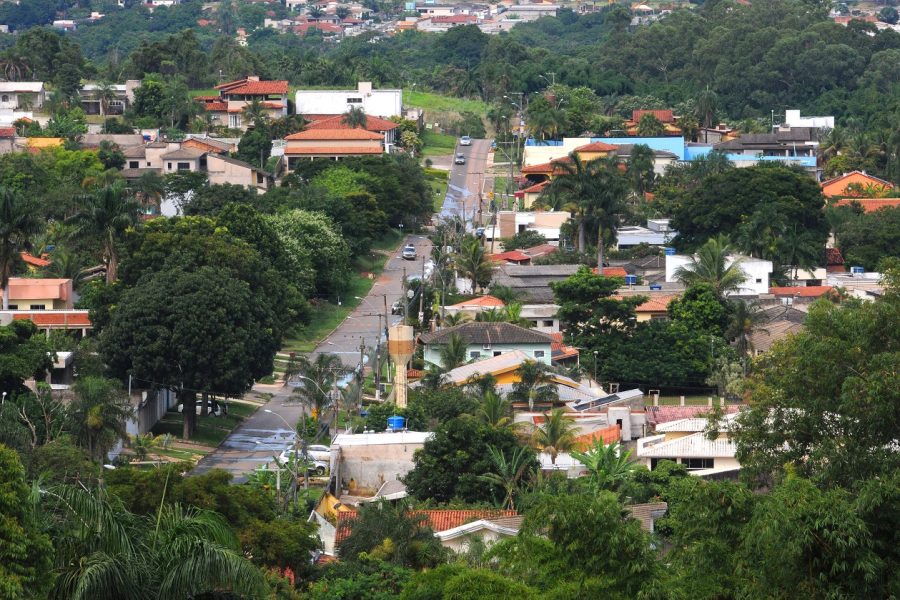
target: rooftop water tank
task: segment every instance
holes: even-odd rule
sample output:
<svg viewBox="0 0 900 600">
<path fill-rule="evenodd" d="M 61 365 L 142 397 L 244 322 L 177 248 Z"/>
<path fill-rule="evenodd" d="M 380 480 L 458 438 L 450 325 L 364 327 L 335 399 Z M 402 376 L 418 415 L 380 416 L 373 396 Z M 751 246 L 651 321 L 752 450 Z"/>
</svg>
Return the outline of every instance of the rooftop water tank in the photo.
<svg viewBox="0 0 900 600">
<path fill-rule="evenodd" d="M 405 425 L 405 417 L 401 416 L 394 415 L 387 418 L 388 429 L 394 431 L 398 431 L 403 429 Z"/>
<path fill-rule="evenodd" d="M 666 247 L 665 250 L 665 255 L 667 256 L 671 256 L 676 254 L 676 252 L 675 248 L 670 247 Z"/>
</svg>

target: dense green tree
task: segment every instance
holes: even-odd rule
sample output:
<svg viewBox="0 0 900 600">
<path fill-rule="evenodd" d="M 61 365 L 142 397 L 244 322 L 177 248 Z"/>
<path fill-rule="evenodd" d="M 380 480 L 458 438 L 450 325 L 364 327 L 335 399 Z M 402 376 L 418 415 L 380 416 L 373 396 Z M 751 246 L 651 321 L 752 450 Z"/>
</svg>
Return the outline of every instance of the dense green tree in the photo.
<svg viewBox="0 0 900 600">
<path fill-rule="evenodd" d="M 49 355 L 50 347 L 44 338 L 38 334 L 38 330 L 31 321 L 14 320 L 9 325 L 0 327 L 0 393 L 12 394 L 24 391 L 23 381 L 33 377 L 40 379 L 43 374 L 51 368 L 52 361 Z"/>
<path fill-rule="evenodd" d="M 102 249 L 102 256 L 106 266 L 106 279 L 108 284 L 117 280 L 119 259 L 118 240 L 127 228 L 138 222 L 139 206 L 124 182 L 120 181 L 97 190 L 93 193 L 81 197 L 78 201 L 81 209 L 72 217 L 71 222 L 75 227 L 74 234 L 97 239 Z"/>
<path fill-rule="evenodd" d="M 853 302 L 836 305 L 823 300 L 811 306 L 805 329 L 774 347 L 761 358 L 750 381 L 750 409 L 739 417 L 736 434 L 737 456 L 746 474 L 757 479 L 778 478 L 788 469 L 824 484 L 853 486 L 857 482 L 898 468 L 897 453 L 890 449 L 899 414 L 894 408 L 897 401 L 897 340 L 900 305 L 897 288 L 889 287 L 884 298 L 871 302 Z"/>
<path fill-rule="evenodd" d="M 310 571 L 309 560 L 310 553 L 315 550 L 318 544 L 314 531 L 314 526 L 306 521 L 281 518 L 267 520 L 255 519 L 242 529 L 239 535 L 241 545 L 244 552 L 255 564 L 268 568 L 289 569 L 299 578 Z"/>
<path fill-rule="evenodd" d="M 0 444 L 0 513 L 3 517 L 0 521 L 0 595 L 10 600 L 25 600 L 45 597 L 53 579 L 48 576 L 53 560 L 53 547 L 49 538 L 41 528 L 34 513 L 34 500 L 30 498 L 30 491 L 25 478 L 25 471 L 15 451 Z"/>
<path fill-rule="evenodd" d="M 732 305 L 722 299 L 716 292 L 715 288 L 710 283 L 698 283 L 688 288 L 682 296 L 671 301 L 668 307 L 668 315 L 673 321 L 677 321 L 694 330 L 713 334 L 719 337 L 723 335 L 731 320 Z"/>
<path fill-rule="evenodd" d="M 582 463 L 588 471 L 589 484 L 595 494 L 603 490 L 616 492 L 624 482 L 637 467 L 636 463 L 630 462 L 631 450 L 626 451 L 619 443 L 604 444 L 602 440 L 596 440 L 592 447 L 582 452 L 576 451 L 572 453 L 572 457 Z"/>
<path fill-rule="evenodd" d="M 20 259 L 20 253 L 28 249 L 30 238 L 41 231 L 41 222 L 33 202 L 15 190 L 8 187 L 0 187 L 0 288 L 2 288 L 2 310 L 8 310 L 9 304 L 9 279 Z"/>
<path fill-rule="evenodd" d="M 868 270 L 875 270 L 883 258 L 900 256 L 900 208 L 883 208 L 874 212 L 862 214 L 842 224 L 836 232 L 837 242 L 846 262 L 852 265 L 862 266 Z"/>
<path fill-rule="evenodd" d="M 501 240 L 504 251 L 529 248 L 547 243 L 546 237 L 534 230 L 526 230 L 516 234 L 509 238 L 505 238 Z"/>
<path fill-rule="evenodd" d="M 353 520 L 350 535 L 339 543 L 337 550 L 342 559 L 351 561 L 358 560 L 361 554 L 366 553 L 375 558 L 400 566 L 418 569 L 436 566 L 442 559 L 444 551 L 423 514 L 412 512 L 405 502 L 393 503 L 382 501 L 362 506 L 357 515 Z"/>
<path fill-rule="evenodd" d="M 74 399 L 69 406 L 68 417 L 70 424 L 70 430 L 79 444 L 86 449 L 92 460 L 103 462 L 112 448 L 119 442 L 127 441 L 126 421 L 133 416 L 134 411 L 126 395 L 116 381 L 97 377 L 85 377 L 78 380 L 74 386 Z"/>
<path fill-rule="evenodd" d="M 280 341 L 273 335 L 268 307 L 254 301 L 249 285 L 222 268 L 203 267 L 191 272 L 174 267 L 142 280 L 134 287 L 124 292 L 101 339 L 101 352 L 115 373 L 133 375 L 141 381 L 156 385 L 165 385 L 177 390 L 184 407 L 184 438 L 188 440 L 194 427 L 196 394 L 209 392 L 218 395 L 237 396 L 245 392 L 256 379 L 271 373 L 274 355 Z M 167 295 L 154 294 L 153 289 L 167 289 Z"/>
<path fill-rule="evenodd" d="M 223 184 L 221 185 L 210 185 L 204 186 L 194 191 L 189 200 L 181 205 L 182 212 L 188 216 L 202 216 L 217 217 L 221 211 L 231 204 L 237 204 L 252 205 L 255 195 L 245 187 L 233 184 Z"/>
<path fill-rule="evenodd" d="M 465 415 L 440 424 L 436 429 L 434 435 L 414 457 L 415 468 L 407 474 L 404 480 L 411 495 L 421 500 L 430 499 L 440 502 L 446 502 L 456 498 L 469 502 L 490 501 L 502 496 L 500 490 L 481 481 L 479 477 L 493 471 L 494 466 L 486 449 L 490 446 L 510 456 L 518 446 L 516 436 L 510 431 L 492 428 L 475 417 Z"/>
<path fill-rule="evenodd" d="M 675 270 L 675 278 L 688 286 L 709 286 L 719 298 L 740 290 L 745 280 L 746 276 L 740 266 L 739 258 L 728 263 L 733 251 L 727 237 L 722 234 L 717 237 L 711 238 L 698 249 L 696 256 L 690 258 L 689 262 Z"/>
</svg>

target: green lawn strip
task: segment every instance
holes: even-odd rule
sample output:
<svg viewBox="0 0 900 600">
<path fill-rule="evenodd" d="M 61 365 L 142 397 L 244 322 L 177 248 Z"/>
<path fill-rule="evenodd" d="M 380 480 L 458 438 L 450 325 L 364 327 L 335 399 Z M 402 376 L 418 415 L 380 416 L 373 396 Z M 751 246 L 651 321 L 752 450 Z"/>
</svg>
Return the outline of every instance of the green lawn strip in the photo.
<svg viewBox="0 0 900 600">
<path fill-rule="evenodd" d="M 422 156 L 449 155 L 453 153 L 456 147 L 457 139 L 455 136 L 437 133 L 426 130 L 422 136 L 423 147 L 422 152 Z"/>
<path fill-rule="evenodd" d="M 215 448 L 247 417 L 258 409 L 259 405 L 241 402 L 228 402 L 228 415 L 216 417 L 209 416 L 205 417 L 198 416 L 197 431 L 191 436 L 191 441 L 198 444 Z M 183 418 L 182 414 L 176 411 L 169 411 L 153 428 L 152 432 L 157 436 L 167 434 L 180 438 L 182 432 Z"/>
<path fill-rule="evenodd" d="M 482 101 L 452 97 L 429 92 L 410 90 L 412 91 L 405 91 L 405 105 L 426 110 L 437 111 L 473 112 L 482 116 L 487 114 L 488 105 Z"/>
<path fill-rule="evenodd" d="M 689 406 L 708 405 L 708 396 L 692 395 L 685 395 L 685 405 Z M 659 398 L 659 405 L 680 405 L 680 396 L 661 396 Z M 653 405 L 653 397 L 648 395 L 645 399 L 647 405 Z M 715 403 L 719 402 L 715 395 L 713 397 L 713 402 Z"/>
</svg>

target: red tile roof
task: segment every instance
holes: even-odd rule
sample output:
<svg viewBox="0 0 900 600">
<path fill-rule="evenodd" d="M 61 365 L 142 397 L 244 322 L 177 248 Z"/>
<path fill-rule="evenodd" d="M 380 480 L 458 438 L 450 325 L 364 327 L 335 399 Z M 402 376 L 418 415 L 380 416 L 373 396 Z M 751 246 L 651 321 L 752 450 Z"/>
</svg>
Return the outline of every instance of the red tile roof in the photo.
<svg viewBox="0 0 900 600">
<path fill-rule="evenodd" d="M 315 140 L 319 141 L 324 140 L 382 140 L 383 136 L 377 133 L 373 132 L 357 127 L 358 128 L 308 129 L 287 136 L 284 140 Z"/>
<path fill-rule="evenodd" d="M 489 294 L 460 302 L 456 304 L 448 306 L 447 308 L 481 307 L 494 308 L 503 307 L 506 305 L 499 299 Z"/>
<path fill-rule="evenodd" d="M 649 114 L 657 118 L 662 123 L 674 123 L 674 118 L 672 110 L 633 110 L 632 117 L 632 121 L 637 124 L 642 117 Z"/>
<path fill-rule="evenodd" d="M 844 180 L 856 177 L 860 177 L 877 186 L 882 186 L 893 190 L 894 185 L 889 181 L 875 177 L 862 171 L 855 170 L 823 182 L 819 185 L 823 189 L 831 186 Z M 846 190 L 842 190 L 842 192 L 846 192 Z"/>
<path fill-rule="evenodd" d="M 349 125 L 343 122 L 344 114 L 339 114 L 316 119 L 309 118 L 313 121 L 306 125 L 306 130 L 317 129 L 352 129 Z M 392 121 L 373 116 L 367 115 L 365 130 L 372 132 L 383 132 L 392 130 L 397 128 L 398 124 Z"/>
<path fill-rule="evenodd" d="M 87 311 L 69 312 L 61 312 L 36 311 L 32 312 L 22 312 L 14 313 L 13 320 L 30 320 L 38 327 L 43 327 L 56 328 L 60 327 L 79 328 L 88 328 L 92 327 Z"/>
<path fill-rule="evenodd" d="M 204 105 L 205 110 L 208 112 L 228 112 L 228 106 L 226 102 L 206 102 Z"/>
<path fill-rule="evenodd" d="M 431 18 L 431 22 L 437 24 L 453 24 L 476 23 L 478 19 L 476 15 L 446 15 L 444 16 L 436 16 Z"/>
<path fill-rule="evenodd" d="M 558 174 L 564 173 L 566 171 L 559 165 L 571 162 L 569 156 L 557 159 L 549 162 L 537 164 L 524 167 L 520 170 L 522 174 L 545 174 L 549 173 Z"/>
<path fill-rule="evenodd" d="M 42 268 L 51 265 L 51 261 L 46 259 L 42 257 L 36 257 L 26 252 L 22 252 L 20 255 L 23 261 L 27 264 L 33 266 Z"/>
<path fill-rule="evenodd" d="M 896 208 L 900 207 L 900 198 L 844 198 L 836 201 L 836 206 L 849 206 L 855 202 L 859 203 L 865 213 L 871 213 L 884 208 Z"/>
<path fill-rule="evenodd" d="M 488 257 L 492 262 L 530 262 L 531 258 L 530 256 L 518 250 L 513 250 L 497 254 L 489 255 Z"/>
<path fill-rule="evenodd" d="M 535 258 L 551 254 L 558 251 L 558 247 L 550 244 L 540 244 L 540 245 L 525 249 L 522 251 L 524 252 L 533 258 Z"/>
<path fill-rule="evenodd" d="M 600 440 L 607 445 L 620 441 L 621 432 L 619 425 L 612 425 L 580 436 L 575 437 L 575 449 L 584 452 L 590 449 L 596 441 Z"/>
<path fill-rule="evenodd" d="M 840 250 L 837 248 L 825 248 L 825 260 L 827 266 L 844 265 L 845 263 Z"/>
<path fill-rule="evenodd" d="M 624 268 L 620 267 L 603 267 L 603 276 L 610 277 L 624 277 L 629 274 Z M 594 274 L 599 273 L 596 267 L 591 269 Z"/>
<path fill-rule="evenodd" d="M 15 127 L 0 127 L 0 138 L 8 138 L 16 136 L 16 131 Z"/>
<path fill-rule="evenodd" d="M 248 81 L 242 85 L 222 90 L 224 95 L 257 95 L 284 94 L 288 94 L 288 83 L 285 79 L 281 81 Z"/>
<path fill-rule="evenodd" d="M 304 146 L 295 148 L 287 147 L 284 151 L 286 155 L 325 156 L 361 155 L 378 154 L 383 154 L 382 148 L 371 146 L 337 146 L 333 147 L 323 146 Z"/>
<path fill-rule="evenodd" d="M 293 32 L 297 34 L 301 34 L 305 35 L 309 29 L 317 29 L 320 31 L 327 33 L 339 33 L 343 31 L 341 27 L 339 26 L 326 23 L 314 22 L 303 23 L 292 27 Z"/>
<path fill-rule="evenodd" d="M 597 142 L 593 142 L 576 148 L 574 152 L 609 152 L 617 150 L 619 146 L 604 143 L 599 141 Z"/>
<path fill-rule="evenodd" d="M 464 524 L 483 519 L 490 519 L 519 516 L 517 512 L 512 510 L 487 510 L 483 509 L 473 510 L 435 510 L 420 510 L 412 511 L 412 515 L 424 515 L 428 526 L 435 532 L 440 532 L 449 530 Z M 337 512 L 338 519 L 335 537 L 335 545 L 337 546 L 349 536 L 352 529 L 352 524 L 358 515 L 356 511 Z"/>
<path fill-rule="evenodd" d="M 796 297 L 817 298 L 828 294 L 833 291 L 833 287 L 829 286 L 814 286 L 792 287 L 789 286 L 785 287 L 770 287 L 769 293 L 779 297 Z"/>
<path fill-rule="evenodd" d="M 687 418 L 691 418 L 708 413 L 710 409 L 707 405 L 694 405 L 692 406 L 648 406 L 645 408 L 647 423 L 653 425 L 674 421 Z M 727 404 L 724 408 L 724 414 L 731 414 L 739 411 L 740 407 L 736 405 Z"/>
<path fill-rule="evenodd" d="M 646 302 L 636 307 L 635 311 L 639 313 L 660 312 L 667 312 L 668 306 L 672 300 L 673 300 L 679 297 L 676 295 L 667 295 L 663 296 L 658 296 L 652 297 Z"/>
<path fill-rule="evenodd" d="M 521 194 L 528 193 L 540 193 L 549 185 L 550 181 L 544 181 L 521 190 L 516 194 L 523 193 Z"/>
</svg>

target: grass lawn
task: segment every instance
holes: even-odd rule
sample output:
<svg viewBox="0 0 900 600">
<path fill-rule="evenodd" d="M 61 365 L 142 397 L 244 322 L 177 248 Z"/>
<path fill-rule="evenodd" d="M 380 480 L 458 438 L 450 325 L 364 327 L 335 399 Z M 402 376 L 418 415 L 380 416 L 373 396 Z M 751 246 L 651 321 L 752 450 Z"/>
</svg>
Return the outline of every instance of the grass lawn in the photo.
<svg viewBox="0 0 900 600">
<path fill-rule="evenodd" d="M 399 246 L 403 236 L 398 232 L 392 231 L 387 235 L 373 244 L 373 250 L 379 251 L 372 255 L 357 257 L 354 265 L 357 271 L 349 282 L 348 286 L 341 298 L 342 302 L 341 306 L 330 302 L 323 301 L 314 306 L 312 322 L 304 327 L 300 328 L 284 342 L 282 352 L 308 353 L 314 350 L 316 345 L 336 328 L 361 302 L 357 297 L 365 298 L 383 269 L 389 255 L 383 252 L 395 251 Z M 368 277 L 369 273 L 374 274 L 373 278 Z"/>
<path fill-rule="evenodd" d="M 692 395 L 687 395 L 685 398 L 685 405 L 687 406 L 708 405 L 708 396 Z M 680 396 L 665 396 L 661 395 L 659 398 L 659 405 L 680 405 Z M 653 396 L 646 396 L 645 401 L 648 406 L 653 404 Z M 714 394 L 713 399 L 714 403 L 719 403 L 718 399 Z"/>
<path fill-rule="evenodd" d="M 421 156 L 452 155 L 456 147 L 457 137 L 446 134 L 440 134 L 427 130 L 423 134 L 422 140 L 423 142 Z"/>
<path fill-rule="evenodd" d="M 220 417 L 198 417 L 197 429 L 190 441 L 204 446 L 215 447 L 246 418 L 258 409 L 258 405 L 235 402 L 228 402 L 228 414 Z M 170 411 L 151 429 L 156 436 L 168 433 L 177 438 L 181 438 L 183 419 L 182 414 L 176 411 Z M 182 451 L 173 449 L 167 449 L 160 452 L 167 454 Z"/>
<path fill-rule="evenodd" d="M 487 104 L 479 100 L 475 100 L 458 98 L 427 92 L 413 90 L 404 92 L 405 99 L 404 105 L 423 109 L 427 111 L 450 111 L 461 112 L 466 111 L 473 112 L 482 116 L 486 115 L 488 108 Z"/>
</svg>

